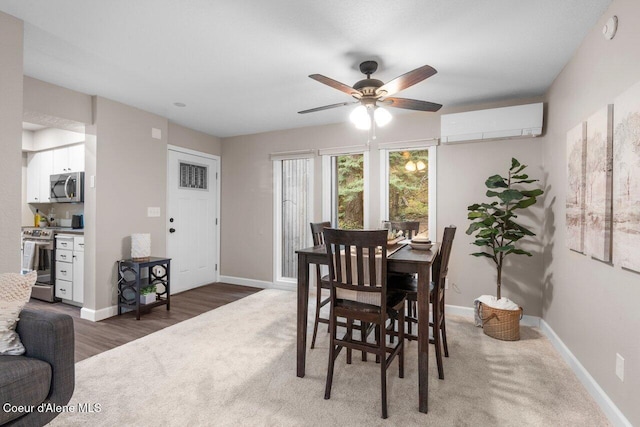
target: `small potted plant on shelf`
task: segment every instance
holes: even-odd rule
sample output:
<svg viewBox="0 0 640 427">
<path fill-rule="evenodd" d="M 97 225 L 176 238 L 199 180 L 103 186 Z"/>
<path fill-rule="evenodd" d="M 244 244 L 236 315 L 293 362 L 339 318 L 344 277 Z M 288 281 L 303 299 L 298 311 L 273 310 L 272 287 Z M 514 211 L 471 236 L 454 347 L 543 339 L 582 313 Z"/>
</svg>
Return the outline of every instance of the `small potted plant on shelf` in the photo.
<svg viewBox="0 0 640 427">
<path fill-rule="evenodd" d="M 473 244 L 485 249 L 470 255 L 489 258 L 495 265 L 497 273 L 497 298 L 483 296 L 477 299 L 477 313 L 481 314 L 480 318 L 485 334 L 503 340 L 519 340 L 519 322 L 523 309 L 505 298 L 501 298 L 502 275 L 505 258 L 511 254 L 533 256 L 530 252 L 517 247 L 522 238 L 536 235 L 527 228 L 516 222 L 516 211 L 527 208 L 535 204 L 538 196 L 543 195 L 543 190 L 538 188 L 526 189 L 526 185 L 539 181 L 531 178 L 523 172 L 526 167 L 513 157 L 511 166 L 506 177 L 495 175 L 488 178 L 485 183 L 487 189 L 486 196 L 498 199 L 488 203 L 476 203 L 468 207 L 468 219 L 472 221 L 465 234 L 471 235 L 475 233 Z"/>
<path fill-rule="evenodd" d="M 156 296 L 157 289 L 156 285 L 151 285 L 146 287 L 145 287 L 140 290 L 140 303 L 143 304 L 147 304 L 152 303 L 156 301 Z"/>
</svg>

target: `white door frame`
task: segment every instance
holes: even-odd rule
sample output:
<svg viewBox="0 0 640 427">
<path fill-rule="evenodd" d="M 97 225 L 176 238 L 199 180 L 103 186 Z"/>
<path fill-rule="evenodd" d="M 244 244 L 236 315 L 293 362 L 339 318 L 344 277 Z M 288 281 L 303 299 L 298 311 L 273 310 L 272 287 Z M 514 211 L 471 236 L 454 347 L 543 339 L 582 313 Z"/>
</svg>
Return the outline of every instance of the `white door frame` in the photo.
<svg viewBox="0 0 640 427">
<path fill-rule="evenodd" d="M 169 144 L 167 146 L 167 151 L 174 151 L 206 158 L 216 160 L 218 165 L 218 169 L 216 172 L 219 178 L 215 180 L 216 184 L 216 194 L 215 205 L 216 203 L 215 213 L 217 221 L 214 226 L 215 242 L 216 242 L 214 262 L 214 283 L 219 281 L 221 267 L 220 266 L 220 229 L 221 221 L 220 217 L 221 183 L 222 178 L 221 171 L 221 157 L 219 156 Z M 166 193 L 167 191 L 165 212 L 169 212 L 169 193 L 170 189 L 169 180 L 169 175 L 167 172 L 167 178 Z M 168 253 L 168 239 L 166 239 L 165 253 Z M 169 156 L 167 156 L 167 171 L 169 167 Z M 168 228 L 166 232 L 168 233 Z"/>
</svg>

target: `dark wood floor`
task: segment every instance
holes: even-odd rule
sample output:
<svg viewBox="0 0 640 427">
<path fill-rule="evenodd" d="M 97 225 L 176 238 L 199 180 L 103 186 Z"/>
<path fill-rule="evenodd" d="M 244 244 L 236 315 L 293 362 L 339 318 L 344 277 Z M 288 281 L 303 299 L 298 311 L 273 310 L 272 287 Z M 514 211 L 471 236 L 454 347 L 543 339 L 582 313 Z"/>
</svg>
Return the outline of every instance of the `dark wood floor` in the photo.
<svg viewBox="0 0 640 427">
<path fill-rule="evenodd" d="M 165 306 L 160 306 L 141 316 L 139 322 L 135 318 L 135 313 L 131 312 L 109 318 L 99 322 L 92 322 L 80 318 L 80 308 L 60 303 L 49 303 L 37 300 L 31 299 L 26 307 L 65 313 L 73 317 L 75 332 L 75 362 L 79 361 L 155 332 L 164 328 L 191 318 L 259 291 L 261 289 L 220 283 L 215 283 L 177 294 L 171 296 L 171 308 L 168 312 Z"/>
</svg>

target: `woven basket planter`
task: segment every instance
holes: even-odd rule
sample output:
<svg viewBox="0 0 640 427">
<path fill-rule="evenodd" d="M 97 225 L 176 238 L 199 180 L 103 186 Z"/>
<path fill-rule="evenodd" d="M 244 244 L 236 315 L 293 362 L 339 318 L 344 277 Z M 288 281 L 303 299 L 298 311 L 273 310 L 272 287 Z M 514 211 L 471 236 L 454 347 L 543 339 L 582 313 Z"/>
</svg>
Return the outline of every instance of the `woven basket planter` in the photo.
<svg viewBox="0 0 640 427">
<path fill-rule="evenodd" d="M 512 341 L 516 341 L 520 339 L 519 322 L 523 315 L 523 310 L 521 306 L 518 310 L 506 310 L 495 308 L 482 304 L 481 307 L 482 311 L 483 330 L 486 335 L 501 340 Z"/>
</svg>

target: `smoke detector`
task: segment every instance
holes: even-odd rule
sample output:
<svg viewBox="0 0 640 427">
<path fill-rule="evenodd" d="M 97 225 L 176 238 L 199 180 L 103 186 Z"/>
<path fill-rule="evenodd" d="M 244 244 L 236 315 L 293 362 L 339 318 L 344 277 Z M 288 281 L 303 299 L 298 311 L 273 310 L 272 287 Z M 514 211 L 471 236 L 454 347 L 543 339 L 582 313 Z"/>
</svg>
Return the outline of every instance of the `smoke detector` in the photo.
<svg viewBox="0 0 640 427">
<path fill-rule="evenodd" d="M 606 23 L 603 28 L 602 31 L 603 35 L 605 39 L 609 40 L 613 39 L 616 33 L 618 24 L 618 20 L 617 16 L 612 16 Z"/>
</svg>

